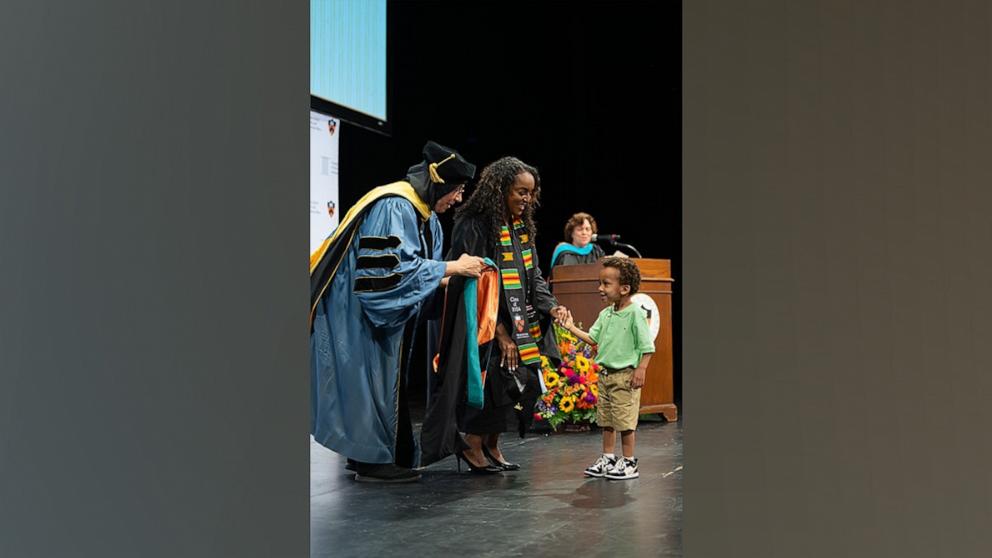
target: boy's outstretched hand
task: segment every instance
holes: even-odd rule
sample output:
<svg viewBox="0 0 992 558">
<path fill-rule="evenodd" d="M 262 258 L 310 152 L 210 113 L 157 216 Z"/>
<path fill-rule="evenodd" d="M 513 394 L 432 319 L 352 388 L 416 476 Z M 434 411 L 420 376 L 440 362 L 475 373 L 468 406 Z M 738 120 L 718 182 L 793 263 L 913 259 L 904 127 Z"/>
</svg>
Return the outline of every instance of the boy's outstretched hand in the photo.
<svg viewBox="0 0 992 558">
<path fill-rule="evenodd" d="M 574 325 L 574 321 L 572 315 L 569 310 L 564 318 L 560 323 L 567 330 L 571 331 Z"/>
<path fill-rule="evenodd" d="M 560 305 L 553 307 L 550 311 L 550 315 L 554 318 L 557 323 L 562 324 L 566 316 L 570 313 L 568 309 L 565 306 Z"/>
</svg>

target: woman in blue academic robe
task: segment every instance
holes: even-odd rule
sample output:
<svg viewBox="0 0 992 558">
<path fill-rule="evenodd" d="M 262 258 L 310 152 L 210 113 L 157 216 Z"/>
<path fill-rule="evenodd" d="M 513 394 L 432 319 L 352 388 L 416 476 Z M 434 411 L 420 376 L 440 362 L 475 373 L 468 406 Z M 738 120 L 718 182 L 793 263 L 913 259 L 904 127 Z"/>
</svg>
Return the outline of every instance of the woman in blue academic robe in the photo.
<svg viewBox="0 0 992 558">
<path fill-rule="evenodd" d="M 464 184 L 474 176 L 475 167 L 449 149 L 428 141 L 422 163 L 410 168 L 405 180 L 373 189 L 348 211 L 338 228 L 311 257 L 311 432 L 318 443 L 349 458 L 358 480 L 389 482 L 416 480 L 419 455 L 411 428 L 405 393 L 405 372 L 420 311 L 447 275 L 479 276 L 483 266 L 482 258 L 463 256 L 454 261 L 441 261 L 442 232 L 436 213 L 445 211 L 460 200 Z"/>
</svg>

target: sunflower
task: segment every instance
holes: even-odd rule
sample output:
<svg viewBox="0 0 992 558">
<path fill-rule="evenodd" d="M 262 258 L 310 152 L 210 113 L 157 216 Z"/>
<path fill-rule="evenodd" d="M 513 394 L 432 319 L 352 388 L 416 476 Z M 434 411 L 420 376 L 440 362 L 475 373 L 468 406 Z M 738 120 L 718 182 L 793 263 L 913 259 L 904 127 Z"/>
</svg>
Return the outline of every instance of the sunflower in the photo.
<svg viewBox="0 0 992 558">
<path fill-rule="evenodd" d="M 598 398 L 599 394 L 599 392 L 598 385 L 594 384 L 593 384 L 589 386 L 590 391 Z"/>
<path fill-rule="evenodd" d="M 557 373 L 550 371 L 545 374 L 545 386 L 550 389 L 558 386 L 559 382 L 559 377 Z"/>
<path fill-rule="evenodd" d="M 580 372 L 584 374 L 588 372 L 590 368 L 590 361 L 583 355 L 580 354 L 576 356 L 575 368 Z"/>
<path fill-rule="evenodd" d="M 576 337 L 570 332 L 557 324 L 555 324 L 554 329 L 557 336 L 559 340 L 572 340 L 577 341 L 577 337 Z"/>
<path fill-rule="evenodd" d="M 559 406 L 560 410 L 564 413 L 569 413 L 574 409 L 575 405 L 575 399 L 571 396 L 566 396 L 559 402 Z"/>
</svg>

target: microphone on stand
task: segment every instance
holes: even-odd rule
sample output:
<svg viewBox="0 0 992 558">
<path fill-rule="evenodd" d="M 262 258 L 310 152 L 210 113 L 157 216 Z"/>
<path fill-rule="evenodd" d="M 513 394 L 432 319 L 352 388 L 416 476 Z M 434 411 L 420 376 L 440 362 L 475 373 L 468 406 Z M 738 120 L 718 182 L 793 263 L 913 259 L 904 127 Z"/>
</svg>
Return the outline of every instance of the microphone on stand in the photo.
<svg viewBox="0 0 992 558">
<path fill-rule="evenodd" d="M 639 258 L 644 258 L 641 254 L 636 248 L 629 244 L 621 243 L 617 242 L 616 245 L 622 248 L 623 248 L 627 249 L 631 251 Z"/>
<path fill-rule="evenodd" d="M 619 242 L 621 236 L 617 234 L 594 234 L 590 237 L 592 242 L 601 241 L 610 243 L 622 248 L 628 249 L 632 252 L 639 258 L 643 257 L 638 250 L 631 245 Z"/>
<path fill-rule="evenodd" d="M 594 234 L 590 237 L 592 242 L 603 241 L 613 243 L 620 240 L 621 236 L 617 234 Z"/>
</svg>

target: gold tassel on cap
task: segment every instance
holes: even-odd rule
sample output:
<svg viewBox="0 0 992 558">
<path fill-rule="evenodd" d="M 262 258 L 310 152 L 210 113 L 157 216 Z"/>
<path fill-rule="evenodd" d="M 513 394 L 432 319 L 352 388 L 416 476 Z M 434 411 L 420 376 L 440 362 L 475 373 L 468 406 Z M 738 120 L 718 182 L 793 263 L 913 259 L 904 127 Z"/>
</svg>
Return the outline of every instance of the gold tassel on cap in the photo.
<svg viewBox="0 0 992 558">
<path fill-rule="evenodd" d="M 444 180 L 440 176 L 437 171 L 438 167 L 439 167 L 449 160 L 454 159 L 456 155 L 453 153 L 445 159 L 438 163 L 431 163 L 429 166 L 429 171 L 431 179 L 434 183 L 444 184 Z"/>
</svg>

